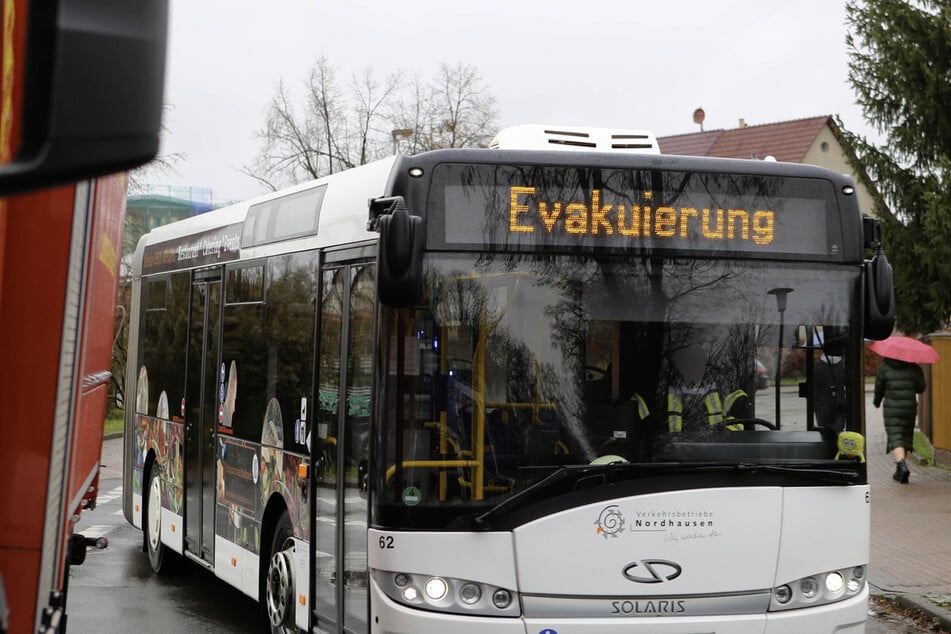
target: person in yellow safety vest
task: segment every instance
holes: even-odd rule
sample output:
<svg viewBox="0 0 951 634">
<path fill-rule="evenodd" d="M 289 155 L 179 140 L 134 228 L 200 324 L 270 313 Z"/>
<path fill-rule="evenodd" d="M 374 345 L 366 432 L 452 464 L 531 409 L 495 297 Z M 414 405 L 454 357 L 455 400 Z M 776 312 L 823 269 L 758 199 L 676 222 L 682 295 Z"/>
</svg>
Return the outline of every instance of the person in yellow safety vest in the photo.
<svg viewBox="0 0 951 634">
<path fill-rule="evenodd" d="M 668 430 L 677 433 L 682 431 L 686 402 L 689 410 L 692 404 L 694 412 L 687 412 L 689 420 L 694 417 L 699 418 L 698 403 L 702 403 L 703 413 L 709 426 L 716 426 L 731 418 L 728 413 L 739 398 L 748 396 L 744 390 L 734 390 L 723 400 L 715 384 L 701 382 L 705 371 L 706 356 L 701 347 L 693 345 L 678 350 L 671 357 L 672 364 L 682 382 L 670 386 L 667 394 Z M 737 431 L 742 429 L 742 424 L 725 426 L 728 430 Z"/>
<path fill-rule="evenodd" d="M 712 386 L 706 386 L 710 390 L 703 393 L 703 404 L 706 410 L 707 421 L 710 426 L 714 426 L 732 418 L 728 413 L 737 400 L 748 395 L 744 390 L 740 389 L 731 392 L 725 399 L 721 399 L 720 393 Z M 668 429 L 672 432 L 681 432 L 683 425 L 684 401 L 684 392 L 679 392 L 673 386 L 668 392 Z M 731 431 L 738 431 L 744 429 L 742 424 L 729 425 L 725 428 Z M 699 396 L 695 392 L 692 396 Z"/>
<path fill-rule="evenodd" d="M 636 403 L 637 407 L 638 414 L 639 420 L 645 420 L 649 416 L 650 412 L 649 408 L 644 398 L 640 396 L 640 394 L 635 393 L 630 397 L 632 402 Z"/>
</svg>

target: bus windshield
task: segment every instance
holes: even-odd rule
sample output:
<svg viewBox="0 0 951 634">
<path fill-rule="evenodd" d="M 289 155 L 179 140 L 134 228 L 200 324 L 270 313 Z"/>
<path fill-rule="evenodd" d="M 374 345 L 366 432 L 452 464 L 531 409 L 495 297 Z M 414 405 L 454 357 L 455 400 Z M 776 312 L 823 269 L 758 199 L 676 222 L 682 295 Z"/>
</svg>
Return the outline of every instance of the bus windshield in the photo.
<svg viewBox="0 0 951 634">
<path fill-rule="evenodd" d="M 425 276 L 425 305 L 394 319 L 383 339 L 385 384 L 380 434 L 383 456 L 375 482 L 376 504 L 401 509 L 386 524 L 412 510 L 412 526 L 442 527 L 456 518 L 494 507 L 565 466 L 610 464 L 649 469 L 692 469 L 747 464 L 778 466 L 828 465 L 836 456 L 836 433 L 861 426 L 850 409 L 844 366 L 858 362 L 858 351 L 844 344 L 858 299 L 858 267 L 802 263 L 587 255 L 429 254 Z"/>
</svg>

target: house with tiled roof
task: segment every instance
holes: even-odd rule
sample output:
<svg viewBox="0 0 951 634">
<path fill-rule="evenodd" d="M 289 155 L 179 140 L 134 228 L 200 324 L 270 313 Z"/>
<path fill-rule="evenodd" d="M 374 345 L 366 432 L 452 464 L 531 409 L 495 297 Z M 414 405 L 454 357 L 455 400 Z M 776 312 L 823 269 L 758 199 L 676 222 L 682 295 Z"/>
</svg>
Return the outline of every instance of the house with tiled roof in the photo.
<svg viewBox="0 0 951 634">
<path fill-rule="evenodd" d="M 662 154 L 702 156 L 761 160 L 771 157 L 778 161 L 818 165 L 839 173 L 849 174 L 856 181 L 860 207 L 863 213 L 873 214 L 873 196 L 877 196 L 868 183 L 854 173 L 847 160 L 847 152 L 851 154 L 833 117 L 829 115 L 758 125 L 748 125 L 741 119 L 737 128 L 707 131 L 657 138 Z"/>
</svg>

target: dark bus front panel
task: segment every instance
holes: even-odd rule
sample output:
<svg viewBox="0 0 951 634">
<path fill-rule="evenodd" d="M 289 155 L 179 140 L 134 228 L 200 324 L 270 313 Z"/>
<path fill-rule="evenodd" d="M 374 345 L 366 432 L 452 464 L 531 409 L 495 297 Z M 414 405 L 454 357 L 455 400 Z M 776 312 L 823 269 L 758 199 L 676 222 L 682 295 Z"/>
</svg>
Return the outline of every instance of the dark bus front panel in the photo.
<svg viewBox="0 0 951 634">
<path fill-rule="evenodd" d="M 379 433 L 374 522 L 393 528 L 462 528 L 457 522 L 505 501 L 563 466 L 615 460 L 633 464 L 678 466 L 696 477 L 704 464 L 814 464 L 834 461 L 838 431 L 862 432 L 858 381 L 861 348 L 847 328 L 859 303 L 859 270 L 852 266 L 588 255 L 430 254 L 426 270 L 426 304 L 412 312 L 388 311 L 380 341 L 383 394 Z M 830 360 L 845 370 L 834 413 L 806 406 L 830 387 L 815 380 L 817 367 Z M 677 361 L 687 351 L 703 353 L 695 375 L 686 378 Z M 784 288 L 786 304 L 780 312 L 775 289 Z M 776 400 L 775 369 L 779 362 L 782 385 Z M 718 411 L 709 408 L 710 393 L 718 394 Z"/>
</svg>

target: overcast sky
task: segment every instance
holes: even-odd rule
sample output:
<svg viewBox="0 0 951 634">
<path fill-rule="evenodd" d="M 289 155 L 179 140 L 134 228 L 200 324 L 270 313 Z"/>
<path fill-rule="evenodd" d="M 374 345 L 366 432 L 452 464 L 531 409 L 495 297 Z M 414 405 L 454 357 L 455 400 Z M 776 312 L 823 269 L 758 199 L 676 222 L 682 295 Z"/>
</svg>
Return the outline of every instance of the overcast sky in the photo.
<svg viewBox="0 0 951 634">
<path fill-rule="evenodd" d="M 212 188 L 215 201 L 234 201 L 263 193 L 262 187 L 239 171 L 253 160 L 259 144 L 254 136 L 278 81 L 299 88 L 316 59 L 325 54 L 342 81 L 370 66 L 378 78 L 401 68 L 428 81 L 441 63 L 474 65 L 497 100 L 501 127 L 524 123 L 549 123 L 649 129 L 661 136 L 699 131 L 691 116 L 698 106 L 706 110 L 705 130 L 733 128 L 742 117 L 750 125 L 839 113 L 848 129 L 870 135 L 848 83 L 844 0 L 741 0 L 648 2 L 644 0 L 481 0 L 475 3 L 446 0 L 199 0 L 171 0 L 165 100 L 169 107 L 161 153 L 182 153 L 176 174 L 151 178 L 155 183 Z"/>
</svg>

